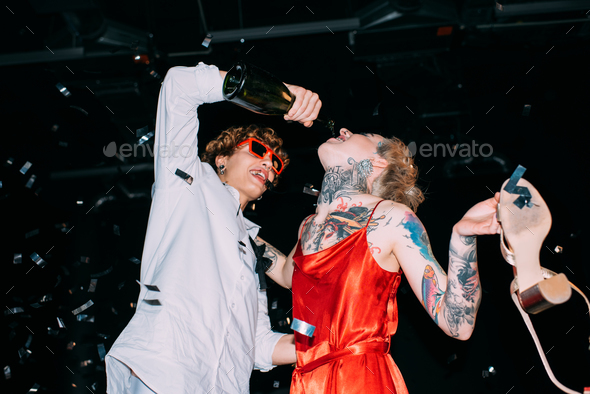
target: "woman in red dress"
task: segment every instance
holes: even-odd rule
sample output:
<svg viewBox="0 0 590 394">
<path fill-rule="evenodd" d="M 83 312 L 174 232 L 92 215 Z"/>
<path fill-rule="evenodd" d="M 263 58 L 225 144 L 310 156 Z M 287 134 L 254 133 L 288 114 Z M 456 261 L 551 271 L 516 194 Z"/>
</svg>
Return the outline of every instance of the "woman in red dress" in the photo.
<svg viewBox="0 0 590 394">
<path fill-rule="evenodd" d="M 390 336 L 395 333 L 397 326 L 396 292 L 403 272 L 415 294 L 435 323 L 448 335 L 464 341 L 471 336 L 481 298 L 476 251 L 476 235 L 499 233 L 496 211 L 499 194 L 472 207 L 453 228 L 450 242 L 448 275 L 433 256 L 427 233 L 414 211 L 424 198 L 416 184 L 417 170 L 407 148 L 401 141 L 372 134 L 354 134 L 343 128 L 338 139 L 332 138 L 320 146 L 318 154 L 326 171 L 316 212 L 301 224 L 298 243 L 287 258 L 269 245 L 267 253 L 275 261 L 268 274 L 278 283 L 293 290 L 293 312 L 297 359 L 291 387 L 291 393 L 408 393 L 402 376 L 389 353 Z"/>
</svg>

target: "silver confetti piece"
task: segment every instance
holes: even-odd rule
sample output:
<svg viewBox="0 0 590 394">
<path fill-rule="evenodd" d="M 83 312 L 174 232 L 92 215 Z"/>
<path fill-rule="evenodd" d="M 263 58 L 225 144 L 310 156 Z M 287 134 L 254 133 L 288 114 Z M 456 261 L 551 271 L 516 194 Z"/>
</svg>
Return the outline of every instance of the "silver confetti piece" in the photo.
<svg viewBox="0 0 590 394">
<path fill-rule="evenodd" d="M 496 3 L 496 8 L 500 11 L 504 11 L 504 6 L 501 4 L 497 2 Z"/>
<path fill-rule="evenodd" d="M 38 254 L 34 252 L 34 253 L 31 254 L 30 257 L 38 266 L 42 268 L 47 265 L 47 262 L 42 259 Z"/>
<path fill-rule="evenodd" d="M 13 264 L 21 264 L 22 262 L 22 254 L 20 253 L 14 253 L 13 262 Z"/>
<path fill-rule="evenodd" d="M 82 361 L 80 364 L 81 367 L 85 367 L 94 363 L 93 362 L 90 358 L 89 360 Z"/>
<path fill-rule="evenodd" d="M 113 314 L 118 315 L 118 312 L 113 306 L 111 310 L 113 313 Z"/>
<path fill-rule="evenodd" d="M 562 247 L 558 245 L 557 245 L 554 250 L 555 252 L 559 254 L 563 252 L 563 247 Z"/>
<path fill-rule="evenodd" d="M 181 170 L 177 168 L 175 172 L 175 174 L 184 180 L 190 185 L 191 185 L 193 181 L 193 177 Z"/>
<path fill-rule="evenodd" d="M 134 309 L 137 307 L 137 303 L 132 303 L 134 302 L 130 303 L 130 307 Z"/>
<path fill-rule="evenodd" d="M 48 335 L 55 336 L 55 337 L 59 335 L 59 331 L 57 330 L 55 330 L 50 327 L 47 328 L 48 332 Z"/>
<path fill-rule="evenodd" d="M 64 148 L 68 146 L 68 143 L 63 141 L 58 141 L 58 145 L 61 147 L 65 147 Z"/>
<path fill-rule="evenodd" d="M 1 179 L 0 182 L 0 188 L 4 187 L 3 186 Z"/>
<path fill-rule="evenodd" d="M 303 190 L 303 193 L 315 196 L 318 196 L 320 193 L 320 191 L 314 188 L 312 184 L 306 183 Z"/>
<path fill-rule="evenodd" d="M 113 231 L 114 235 L 120 236 L 120 229 L 118 225 L 113 225 Z"/>
<path fill-rule="evenodd" d="M 26 343 L 25 342 L 25 346 L 27 349 L 30 348 L 31 342 L 32 344 L 33 337 L 30 333 Z"/>
<path fill-rule="evenodd" d="M 67 97 L 71 96 L 71 92 L 62 84 L 57 82 L 56 87 L 65 97 Z"/>
<path fill-rule="evenodd" d="M 145 126 L 136 130 L 136 138 L 140 138 L 146 135 L 147 134 L 149 130 L 148 126 Z"/>
<path fill-rule="evenodd" d="M 211 34 L 207 34 L 203 41 L 201 45 L 207 48 L 208 48 L 209 44 L 211 43 L 212 39 L 213 36 Z"/>
<path fill-rule="evenodd" d="M 273 384 L 273 388 L 279 388 L 280 384 L 280 381 L 274 381 Z"/>
<path fill-rule="evenodd" d="M 66 328 L 66 327 L 63 321 L 60 317 L 57 317 L 57 320 L 59 328 Z"/>
<path fill-rule="evenodd" d="M 76 345 L 76 343 L 72 341 L 71 341 L 67 344 L 66 349 L 71 351 L 72 350 L 73 350 Z"/>
<path fill-rule="evenodd" d="M 101 343 L 97 345 L 99 356 L 101 361 L 104 361 L 105 355 L 106 357 L 106 352 L 104 344 Z"/>
<path fill-rule="evenodd" d="M 293 330 L 298 332 L 306 336 L 311 337 L 312 337 L 315 330 L 315 326 L 312 325 L 296 318 L 294 318 L 290 328 Z"/>
<path fill-rule="evenodd" d="M 33 164 L 28 161 L 27 161 L 20 170 L 20 173 L 24 175 L 29 169 L 32 165 Z M 12 162 L 9 163 L 12 164 Z"/>
<path fill-rule="evenodd" d="M 35 383 L 28 392 L 29 393 L 34 393 L 38 392 L 38 390 L 40 387 L 40 385 Z"/>
<path fill-rule="evenodd" d="M 97 333 L 97 336 L 102 339 L 107 339 L 111 336 L 107 334 Z"/>
<path fill-rule="evenodd" d="M 141 145 L 145 143 L 151 138 L 154 136 L 154 132 L 152 131 L 148 133 L 141 137 L 139 141 L 138 140 L 138 145 Z"/>
<path fill-rule="evenodd" d="M 91 278 L 98 278 L 106 275 L 113 271 L 113 267 L 111 266 L 106 270 L 99 273 L 90 275 Z"/>
<path fill-rule="evenodd" d="M 81 306 L 77 308 L 72 311 L 73 314 L 76 315 L 84 311 L 93 305 L 94 305 L 93 301 L 91 299 Z"/>
<path fill-rule="evenodd" d="M 523 109 L 522 116 L 528 116 L 530 113 L 531 109 L 531 105 L 526 104 Z"/>
<path fill-rule="evenodd" d="M 51 127 L 51 131 L 54 132 L 55 132 L 59 129 L 59 125 L 55 124 Z"/>
<path fill-rule="evenodd" d="M 143 301 L 147 303 L 149 305 L 156 306 L 160 306 L 162 305 L 158 299 L 144 299 Z"/>
<path fill-rule="evenodd" d="M 132 257 L 128 260 L 134 263 L 135 264 L 140 264 L 140 260 L 134 257 Z"/>
<path fill-rule="evenodd" d="M 117 286 L 120 291 L 124 286 L 125 284 L 125 281 L 122 282 L 117 285 L 119 286 Z"/>
<path fill-rule="evenodd" d="M 88 112 L 82 108 L 77 106 L 71 105 L 70 104 L 70 108 L 75 109 L 79 111 L 87 116 L 88 116 Z"/>
<path fill-rule="evenodd" d="M 30 231 L 25 234 L 25 239 L 27 239 L 39 234 L 40 229 L 35 229 L 31 231 Z"/>
<path fill-rule="evenodd" d="M 32 303 L 34 304 L 30 304 L 30 306 L 37 309 L 42 307 L 42 305 L 38 303 Z"/>
<path fill-rule="evenodd" d="M 142 285 L 144 286 L 150 291 L 160 292 L 159 288 L 155 285 L 150 285 L 141 283 L 139 280 L 136 280 L 136 281 L 141 287 Z"/>
<path fill-rule="evenodd" d="M 80 262 L 88 264 L 90 263 L 90 258 L 86 256 L 81 256 L 80 258 Z"/>
<path fill-rule="evenodd" d="M 49 294 L 43 296 L 39 301 L 39 302 L 43 303 L 47 302 L 52 301 L 52 294 L 49 293 Z"/>
<path fill-rule="evenodd" d="M 7 380 L 11 378 L 11 369 L 8 365 L 4 367 L 4 371 L 5 379 Z"/>
<path fill-rule="evenodd" d="M 272 302 L 271 310 L 272 308 L 273 310 L 278 308 L 278 301 L 276 300 Z"/>
<path fill-rule="evenodd" d="M 33 174 L 29 179 L 25 186 L 25 187 L 30 189 L 34 183 L 36 179 L 36 175 Z"/>
<path fill-rule="evenodd" d="M 21 307 L 12 307 L 14 308 L 10 308 L 4 311 L 4 314 L 5 316 L 15 314 L 24 312 L 24 309 Z"/>
<path fill-rule="evenodd" d="M 9 166 L 13 164 L 14 160 L 14 158 L 10 157 L 11 158 L 7 159 L 5 166 Z"/>
<path fill-rule="evenodd" d="M 91 279 L 90 286 L 89 284 L 88 292 L 95 292 L 98 279 L 94 278 L 96 279 Z"/>
<path fill-rule="evenodd" d="M 85 322 L 89 322 L 94 323 L 95 321 L 95 320 L 94 316 L 90 316 L 85 314 L 79 314 L 76 316 L 76 320 L 78 321 Z"/>
<path fill-rule="evenodd" d="M 32 353 L 30 350 L 23 347 L 18 350 L 18 353 L 20 360 L 21 358 L 21 363 L 25 363 L 24 362 Z"/>
<path fill-rule="evenodd" d="M 54 225 L 55 229 L 59 229 L 62 232 L 67 232 L 69 230 L 68 227 L 68 223 L 66 222 L 64 223 L 59 223 Z"/>
</svg>

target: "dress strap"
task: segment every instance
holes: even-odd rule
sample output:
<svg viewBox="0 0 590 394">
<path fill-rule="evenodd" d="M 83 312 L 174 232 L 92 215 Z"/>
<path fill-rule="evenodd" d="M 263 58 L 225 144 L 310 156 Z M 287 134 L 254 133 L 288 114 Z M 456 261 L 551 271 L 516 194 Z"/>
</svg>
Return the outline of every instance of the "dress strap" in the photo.
<svg viewBox="0 0 590 394">
<path fill-rule="evenodd" d="M 384 200 L 380 200 L 375 206 L 367 223 L 366 227 L 368 227 L 371 221 L 373 215 L 375 211 L 381 202 L 386 201 Z"/>
<path fill-rule="evenodd" d="M 304 229 L 309 219 L 313 216 L 315 215 L 309 215 L 306 219 L 302 227 L 301 226 L 301 231 L 299 235 L 298 239 L 301 239 L 301 236 Z"/>
</svg>

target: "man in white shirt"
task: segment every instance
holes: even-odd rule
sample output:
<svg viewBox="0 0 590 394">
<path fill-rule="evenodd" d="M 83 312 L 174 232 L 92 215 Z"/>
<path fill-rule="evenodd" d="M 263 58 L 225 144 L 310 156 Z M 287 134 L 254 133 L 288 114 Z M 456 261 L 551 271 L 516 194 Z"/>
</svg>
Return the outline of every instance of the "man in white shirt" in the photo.
<svg viewBox="0 0 590 394">
<path fill-rule="evenodd" d="M 242 211 L 249 201 L 257 199 L 266 189 L 266 181 L 275 182 L 277 173 L 277 157 L 287 159 L 281 148 L 282 141 L 270 131 L 237 131 L 242 141 L 234 141 L 232 153 L 217 156 L 214 162 L 202 163 L 197 156 L 198 105 L 222 101 L 222 83 L 225 73 L 201 63 L 196 67 L 174 67 L 170 69 L 162 85 L 158 107 L 155 149 L 155 182 L 152 189 L 152 202 L 141 267 L 141 289 L 135 315 L 113 345 L 106 357 L 108 393 L 248 393 L 250 375 L 253 368 L 266 372 L 280 364 L 290 364 L 296 361 L 293 336 L 273 332 L 270 326 L 266 294 L 259 287 L 259 280 L 255 270 L 257 262 L 249 240 L 256 238 L 259 227 L 244 217 Z M 299 87 L 286 85 L 298 97 L 285 119 L 297 121 L 309 127 L 318 114 L 321 104 L 316 94 Z M 254 155 L 251 143 L 239 143 L 248 138 L 253 139 L 266 148 L 264 158 Z"/>
</svg>

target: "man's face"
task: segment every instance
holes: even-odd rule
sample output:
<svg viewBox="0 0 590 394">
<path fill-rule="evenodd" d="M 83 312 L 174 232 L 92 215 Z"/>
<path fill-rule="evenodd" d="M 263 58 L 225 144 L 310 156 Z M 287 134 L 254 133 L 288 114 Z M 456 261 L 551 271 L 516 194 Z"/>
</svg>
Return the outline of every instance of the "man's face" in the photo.
<svg viewBox="0 0 590 394">
<path fill-rule="evenodd" d="M 259 158 L 250 153 L 248 145 L 246 144 L 236 148 L 232 155 L 227 157 L 225 163 L 225 172 L 223 180 L 230 185 L 238 190 L 241 195 L 251 201 L 255 200 L 263 194 L 266 189 L 265 184 L 267 180 L 273 182 L 276 175 L 272 167 L 270 152 L 267 153 L 264 158 Z"/>
<path fill-rule="evenodd" d="M 376 134 L 355 134 L 344 128 L 340 130 L 340 136 L 337 138 L 331 138 L 321 145 L 318 150 L 318 154 L 324 168 L 339 166 L 349 166 L 348 159 L 353 158 L 356 162 L 360 162 L 361 160 L 375 158 L 379 144 L 385 138 Z"/>
</svg>

